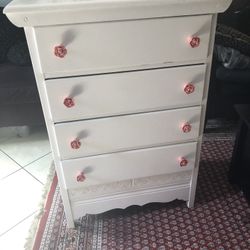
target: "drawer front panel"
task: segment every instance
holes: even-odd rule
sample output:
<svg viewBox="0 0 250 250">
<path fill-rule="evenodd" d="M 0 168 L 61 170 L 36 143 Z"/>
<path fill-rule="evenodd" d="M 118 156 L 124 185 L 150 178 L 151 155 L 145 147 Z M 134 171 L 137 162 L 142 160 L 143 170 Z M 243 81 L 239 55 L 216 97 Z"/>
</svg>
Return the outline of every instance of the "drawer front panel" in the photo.
<svg viewBox="0 0 250 250">
<path fill-rule="evenodd" d="M 140 71 L 125 73 L 110 74 L 82 77 L 47 80 L 46 85 L 47 93 L 53 121 L 57 122 L 90 118 L 122 114 L 156 110 L 160 110 L 185 106 L 200 105 L 202 100 L 206 65 L 200 65 L 196 66 L 182 67 L 153 70 Z M 193 86 L 194 88 L 192 93 L 188 93 L 186 89 L 187 84 Z M 69 99 L 73 101 L 73 106 L 64 102 Z"/>
<path fill-rule="evenodd" d="M 163 145 L 170 143 L 196 139 L 198 139 L 201 107 L 192 107 L 183 109 L 155 112 L 122 116 L 89 120 L 76 122 L 64 123 L 55 125 L 55 132 L 57 139 L 61 159 L 67 159 L 113 152 L 122 151 L 151 146 Z M 189 123 L 191 129 L 188 133 L 188 127 Z M 187 128 L 186 132 L 182 132 L 184 128 Z M 183 129 L 184 124 L 186 125 Z"/>
<path fill-rule="evenodd" d="M 176 172 L 190 170 L 194 168 L 197 143 L 186 143 L 182 144 L 160 147 L 137 150 L 95 156 L 72 160 L 62 161 L 62 169 L 64 173 L 65 184 L 66 188 L 74 188 L 86 186 L 97 185 L 131 179 L 141 178 L 150 176 L 166 174 Z M 187 164 L 184 166 L 180 164 L 181 159 L 185 159 Z"/>
<path fill-rule="evenodd" d="M 42 69 L 46 77 L 51 77 L 77 75 L 81 74 L 120 71 L 125 69 L 138 68 L 163 65 L 176 64 L 180 62 L 185 62 L 190 63 L 197 60 L 204 60 L 207 58 L 211 18 L 210 14 L 202 16 L 197 16 L 166 18 L 135 20 L 120 22 L 112 22 L 85 24 L 44 27 L 36 27 L 35 31 L 41 63 Z"/>
</svg>

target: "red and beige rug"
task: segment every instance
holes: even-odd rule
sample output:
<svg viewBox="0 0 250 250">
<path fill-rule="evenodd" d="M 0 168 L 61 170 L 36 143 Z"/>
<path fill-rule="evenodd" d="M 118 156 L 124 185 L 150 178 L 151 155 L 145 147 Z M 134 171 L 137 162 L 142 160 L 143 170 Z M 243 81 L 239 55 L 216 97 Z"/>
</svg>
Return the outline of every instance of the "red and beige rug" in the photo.
<svg viewBox="0 0 250 250">
<path fill-rule="evenodd" d="M 195 207 L 190 209 L 186 208 L 186 203 L 182 201 L 175 201 L 164 204 L 155 203 L 146 205 L 142 207 L 134 206 L 128 208 L 124 210 L 113 210 L 106 213 L 94 216 L 90 215 L 83 217 L 77 222 L 77 226 L 75 230 L 67 230 L 65 217 L 58 187 L 56 187 L 53 197 L 49 196 L 52 203 L 47 202 L 47 208 L 48 210 L 43 219 L 38 232 L 34 249 L 47 250 L 117 250 L 133 250 L 131 249 L 152 250 L 182 249 L 223 250 L 250 249 L 250 208 L 242 194 L 239 190 L 229 184 L 227 176 L 227 173 L 230 162 L 233 144 L 232 136 L 217 136 L 211 135 L 205 137 L 202 148 L 202 152 Z M 55 182 L 52 186 L 52 191 L 55 186 Z"/>
</svg>

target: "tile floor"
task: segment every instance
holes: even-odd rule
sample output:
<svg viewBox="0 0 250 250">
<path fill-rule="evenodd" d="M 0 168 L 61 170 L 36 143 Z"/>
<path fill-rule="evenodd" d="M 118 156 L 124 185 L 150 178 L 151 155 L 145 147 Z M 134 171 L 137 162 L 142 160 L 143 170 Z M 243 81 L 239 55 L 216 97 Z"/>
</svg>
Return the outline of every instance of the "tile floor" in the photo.
<svg viewBox="0 0 250 250">
<path fill-rule="evenodd" d="M 50 167 L 52 163 L 52 158 L 51 151 L 46 130 L 44 127 L 31 128 L 29 135 L 18 136 L 15 128 L 0 128 L 0 207 L 0 249 L 9 250 L 20 250 L 24 249 L 25 240 L 28 235 L 29 228 L 39 208 L 39 203 L 42 199 L 43 190 L 48 176 Z"/>
</svg>

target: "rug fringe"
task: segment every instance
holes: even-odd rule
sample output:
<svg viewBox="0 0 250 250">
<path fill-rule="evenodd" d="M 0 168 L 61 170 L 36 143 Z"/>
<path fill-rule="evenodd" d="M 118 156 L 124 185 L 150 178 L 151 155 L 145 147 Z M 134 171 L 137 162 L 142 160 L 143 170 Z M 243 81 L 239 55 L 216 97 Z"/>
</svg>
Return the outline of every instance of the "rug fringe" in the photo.
<svg viewBox="0 0 250 250">
<path fill-rule="evenodd" d="M 54 176 L 55 176 L 55 169 L 54 162 L 53 162 L 50 167 L 46 182 L 43 188 L 41 200 L 39 204 L 38 205 L 37 215 L 34 218 L 29 229 L 28 234 L 28 235 L 25 240 L 26 241 L 24 247 L 25 250 L 29 250 L 33 249 L 34 244 L 38 228 L 39 223 L 41 218 L 44 213 L 44 209 L 46 202 L 47 196 L 50 189 L 51 184 Z"/>
</svg>

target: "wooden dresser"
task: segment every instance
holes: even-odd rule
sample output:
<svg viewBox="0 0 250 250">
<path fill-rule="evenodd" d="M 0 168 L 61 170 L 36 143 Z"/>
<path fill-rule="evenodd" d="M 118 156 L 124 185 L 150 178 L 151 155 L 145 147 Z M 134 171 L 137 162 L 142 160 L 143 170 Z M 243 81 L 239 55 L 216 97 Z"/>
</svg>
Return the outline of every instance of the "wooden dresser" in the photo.
<svg viewBox="0 0 250 250">
<path fill-rule="evenodd" d="M 125 208 L 131 205 L 141 205 L 151 202 L 166 202 L 176 199 L 186 200 L 189 207 L 194 205 L 195 194 L 206 105 L 217 13 L 226 10 L 231 0 L 45 0 L 15 0 L 6 7 L 4 11 L 13 23 L 25 29 L 52 149 L 66 215 L 69 227 L 74 227 L 74 220 L 88 213 L 93 214 L 116 208 Z"/>
</svg>

